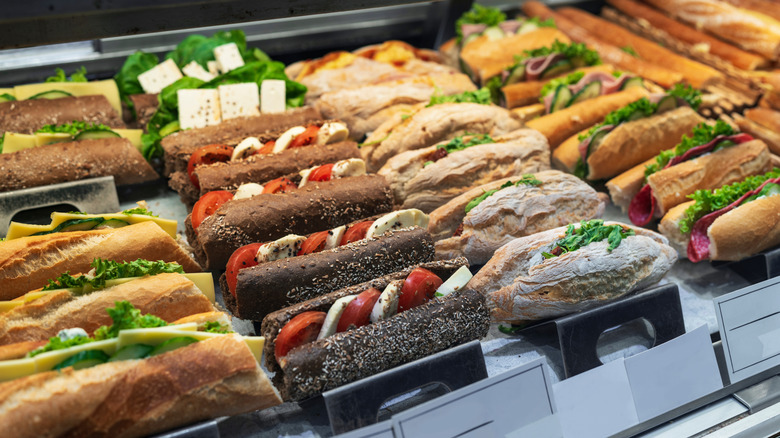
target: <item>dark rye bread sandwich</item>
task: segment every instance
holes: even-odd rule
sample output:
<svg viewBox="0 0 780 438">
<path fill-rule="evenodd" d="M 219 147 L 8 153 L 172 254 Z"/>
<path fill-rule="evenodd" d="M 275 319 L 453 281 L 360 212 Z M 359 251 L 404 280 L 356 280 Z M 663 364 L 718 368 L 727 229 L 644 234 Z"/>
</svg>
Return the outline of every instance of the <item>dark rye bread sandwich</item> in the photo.
<svg viewBox="0 0 780 438">
<path fill-rule="evenodd" d="M 309 184 L 292 192 L 277 194 L 263 194 L 244 199 L 231 200 L 223 204 L 194 230 L 190 214 L 185 221 L 186 233 L 198 259 L 210 270 L 223 269 L 234 251 L 243 245 L 277 239 L 289 234 L 306 234 L 332 228 L 349 223 L 357 219 L 392 211 L 392 192 L 383 177 L 374 175 L 359 176 Z"/>
<path fill-rule="evenodd" d="M 159 176 L 132 143 L 122 137 L 83 140 L 45 145 L 0 155 L 0 192 L 105 176 L 113 176 L 117 185 L 127 185 L 157 180 Z"/>
<path fill-rule="evenodd" d="M 137 94 L 128 96 L 133 104 L 135 113 L 135 117 L 133 120 L 133 116 L 129 110 L 126 111 L 126 122 L 130 125 L 146 131 L 146 127 L 156 111 L 159 105 L 158 96 L 157 94 Z"/>
<path fill-rule="evenodd" d="M 66 97 L 54 99 L 32 99 L 16 101 L 9 101 L 0 103 L 0 133 L 9 132 L 24 134 L 32 134 L 45 125 L 50 124 L 54 125 L 70 123 L 75 120 L 96 124 L 101 124 L 114 128 L 126 128 L 121 116 L 111 105 L 105 96 L 99 95 L 94 96 L 72 97 Z"/>
<path fill-rule="evenodd" d="M 161 145 L 164 151 L 164 175 L 168 176 L 175 171 L 186 171 L 188 162 L 191 155 L 197 148 L 210 144 L 225 144 L 233 147 L 249 136 L 257 136 L 264 133 L 282 130 L 295 126 L 308 124 L 308 123 L 322 120 L 319 110 L 312 107 L 305 107 L 280 113 L 265 113 L 258 116 L 242 117 L 227 120 L 217 125 L 180 131 L 162 138 Z"/>
<path fill-rule="evenodd" d="M 264 351 L 266 369 L 275 372 L 274 381 L 285 400 L 301 400 L 342 385 L 358 380 L 472 340 L 484 337 L 489 329 L 489 314 L 484 297 L 466 287 L 387 317 L 360 327 L 351 326 L 348 330 L 292 348 L 283 359 L 276 356 L 280 332 L 291 320 L 307 312 L 328 312 L 337 301 L 351 295 L 359 294 L 372 288 L 378 291 L 386 290 L 392 284 L 402 283 L 414 271 L 422 268 L 439 277 L 439 281 L 448 279 L 461 268 L 469 266 L 463 257 L 455 260 L 431 262 L 408 268 L 324 295 L 270 314 L 263 320 L 261 332 L 266 339 Z"/>
<path fill-rule="evenodd" d="M 356 241 L 330 250 L 267 262 L 238 271 L 235 295 L 230 292 L 225 273 L 220 278 L 220 286 L 226 307 L 239 318 L 260 321 L 268 314 L 277 310 L 351 285 L 360 283 L 419 263 L 434 260 L 433 240 L 426 230 L 419 228 L 412 228 L 388 232 L 382 236 Z"/>
</svg>

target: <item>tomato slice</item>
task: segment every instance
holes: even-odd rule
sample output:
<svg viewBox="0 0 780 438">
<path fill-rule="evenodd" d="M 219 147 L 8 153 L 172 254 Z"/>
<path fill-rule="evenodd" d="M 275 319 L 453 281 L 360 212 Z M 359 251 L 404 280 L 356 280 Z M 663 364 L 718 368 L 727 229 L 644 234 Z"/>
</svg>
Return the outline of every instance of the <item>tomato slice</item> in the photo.
<svg viewBox="0 0 780 438">
<path fill-rule="evenodd" d="M 329 231 L 321 231 L 323 232 L 318 232 L 311 235 L 302 243 L 301 248 L 298 254 L 299 256 L 318 252 L 322 251 L 324 249 L 326 241 Z"/>
<path fill-rule="evenodd" d="M 307 343 L 315 341 L 323 325 L 326 318 L 326 313 L 318 311 L 308 311 L 297 315 L 288 322 L 280 331 L 275 341 L 275 354 L 277 361 L 287 355 L 290 350 Z"/>
<path fill-rule="evenodd" d="M 292 140 L 288 146 L 288 149 L 293 148 L 311 145 L 316 139 L 320 127 L 316 125 L 309 125 L 304 132 L 298 135 Z"/>
<path fill-rule="evenodd" d="M 261 147 L 255 154 L 258 155 L 271 154 L 273 151 L 275 145 L 275 141 L 271 140 Z"/>
<path fill-rule="evenodd" d="M 316 168 L 310 173 L 309 178 L 309 182 L 324 181 L 330 181 L 334 164 L 326 164 Z"/>
<path fill-rule="evenodd" d="M 284 193 L 292 191 L 297 189 L 297 185 L 292 181 L 284 177 L 281 177 L 265 183 L 262 194 L 273 194 Z"/>
<path fill-rule="evenodd" d="M 350 302 L 342 314 L 337 325 L 337 332 L 341 332 L 346 331 L 352 327 L 360 327 L 366 325 L 370 322 L 370 316 L 374 306 L 380 297 L 381 293 L 377 288 L 370 288 L 359 294 L 355 299 Z"/>
<path fill-rule="evenodd" d="M 187 171 L 191 182 L 196 188 L 200 189 L 199 182 L 197 178 L 193 174 L 194 169 L 201 165 L 214 164 L 212 163 L 230 161 L 234 148 L 223 144 L 211 144 L 199 148 L 192 154 L 188 163 Z"/>
<path fill-rule="evenodd" d="M 413 270 L 405 280 L 399 297 L 398 308 L 398 313 L 410 309 L 420 305 L 428 301 L 434 297 L 436 290 L 440 287 L 443 282 L 437 275 L 426 269 L 417 267 Z"/>
<path fill-rule="evenodd" d="M 352 242 L 364 239 L 368 230 L 375 221 L 364 221 L 351 226 L 347 229 L 342 238 L 340 245 L 345 245 Z"/>
<path fill-rule="evenodd" d="M 201 223 L 208 217 L 214 213 L 218 208 L 220 206 L 233 198 L 233 194 L 228 191 L 213 191 L 207 193 L 200 198 L 195 204 L 192 211 L 192 215 L 191 219 L 192 225 L 196 232 Z"/>
<path fill-rule="evenodd" d="M 252 243 L 238 248 L 230 257 L 226 267 L 226 279 L 229 290 L 234 297 L 236 296 L 237 277 L 239 270 L 257 265 L 256 256 L 258 250 L 264 243 Z"/>
</svg>

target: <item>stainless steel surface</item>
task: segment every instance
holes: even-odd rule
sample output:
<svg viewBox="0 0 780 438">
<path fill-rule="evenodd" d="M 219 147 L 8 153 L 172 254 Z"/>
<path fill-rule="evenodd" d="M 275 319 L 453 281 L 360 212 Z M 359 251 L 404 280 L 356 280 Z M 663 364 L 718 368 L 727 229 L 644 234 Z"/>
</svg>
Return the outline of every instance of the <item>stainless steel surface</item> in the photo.
<svg viewBox="0 0 780 438">
<path fill-rule="evenodd" d="M 734 397 L 749 408 L 751 414 L 755 413 L 769 406 L 780 402 L 780 376 L 774 376 L 764 381 L 735 393 Z"/>
<path fill-rule="evenodd" d="M 747 408 L 735 400 L 731 397 L 727 397 L 701 408 L 683 417 L 652 430 L 636 436 L 643 438 L 673 438 L 694 436 L 701 433 L 730 419 L 734 418 L 747 412 Z"/>
</svg>

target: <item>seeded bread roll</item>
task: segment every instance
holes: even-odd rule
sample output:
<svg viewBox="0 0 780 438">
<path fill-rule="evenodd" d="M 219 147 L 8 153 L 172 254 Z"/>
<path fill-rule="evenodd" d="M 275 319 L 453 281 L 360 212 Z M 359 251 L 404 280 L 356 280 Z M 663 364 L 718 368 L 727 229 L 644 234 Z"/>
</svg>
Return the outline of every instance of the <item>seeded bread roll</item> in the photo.
<svg viewBox="0 0 780 438">
<path fill-rule="evenodd" d="M 263 194 L 246 199 L 232 200 L 221 206 L 199 226 L 196 234 L 189 219 L 185 223 L 188 239 L 202 264 L 212 270 L 224 268 L 233 252 L 240 247 L 250 243 L 274 240 L 289 234 L 303 235 L 340 226 L 359 218 L 392 211 L 392 194 L 383 177 L 374 175 L 365 175 L 308 184 L 300 189 L 284 194 Z"/>
<path fill-rule="evenodd" d="M 45 125 L 71 123 L 75 120 L 106 125 L 112 128 L 126 128 L 120 116 L 103 95 L 94 95 L 93 96 L 69 97 L 54 99 L 33 99 L 4 102 L 0 103 L 0 133 L 11 132 L 23 134 L 32 134 Z"/>
<path fill-rule="evenodd" d="M 433 260 L 434 255 L 433 240 L 425 229 L 416 228 L 390 232 L 380 237 L 358 241 L 326 251 L 268 262 L 240 270 L 237 277 L 236 296 L 232 295 L 228 290 L 225 274 L 219 279 L 225 304 L 232 313 L 240 318 L 260 321 L 268 314 L 277 310 L 347 286 L 360 283 L 416 264 Z"/>
</svg>

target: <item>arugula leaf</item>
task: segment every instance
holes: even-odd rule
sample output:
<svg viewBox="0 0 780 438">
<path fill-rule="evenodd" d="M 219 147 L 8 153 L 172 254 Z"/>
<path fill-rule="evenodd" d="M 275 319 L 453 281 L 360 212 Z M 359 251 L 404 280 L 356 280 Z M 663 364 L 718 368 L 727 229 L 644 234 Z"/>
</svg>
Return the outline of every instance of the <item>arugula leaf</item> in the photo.
<svg viewBox="0 0 780 438">
<path fill-rule="evenodd" d="M 621 50 L 627 53 L 636 58 L 640 59 L 640 57 L 639 55 L 632 47 L 628 46 L 623 46 L 625 47 L 620 47 L 620 51 Z"/>
<path fill-rule="evenodd" d="M 210 321 L 205 323 L 205 332 L 214 333 L 220 333 L 222 334 L 233 333 L 229 327 L 225 327 L 220 323 L 216 321 Z"/>
<path fill-rule="evenodd" d="M 136 51 L 126 59 L 122 67 L 114 77 L 116 83 L 122 100 L 131 110 L 135 116 L 135 109 L 133 104 L 129 97 L 131 95 L 145 93 L 138 79 L 139 75 L 153 68 L 158 64 L 159 60 L 156 55 L 140 51 Z"/>
<path fill-rule="evenodd" d="M 58 336 L 50 338 L 47 344 L 34 350 L 29 352 L 26 357 L 31 358 L 43 353 L 64 349 L 96 341 L 94 338 L 83 336 L 77 336 L 64 341 Z"/>
<path fill-rule="evenodd" d="M 86 70 L 84 66 L 82 66 L 72 74 L 69 79 L 62 68 L 55 68 L 55 75 L 46 78 L 44 82 L 87 82 L 86 74 Z"/>
<path fill-rule="evenodd" d="M 542 253 L 546 259 L 559 256 L 566 253 L 575 251 L 592 243 L 607 240 L 609 244 L 607 248 L 610 252 L 619 246 L 624 238 L 635 235 L 634 229 L 624 228 L 620 225 L 604 225 L 604 221 L 600 219 L 585 221 L 581 221 L 579 229 L 572 224 L 568 226 L 565 236 L 553 244 L 553 249 L 552 253 Z"/>
<path fill-rule="evenodd" d="M 116 338 L 121 330 L 144 328 L 162 327 L 169 325 L 165 321 L 151 314 L 141 315 L 140 310 L 136 309 L 129 301 L 117 301 L 114 308 L 107 308 L 106 310 L 113 321 L 112 326 L 102 326 L 95 331 L 94 336 L 95 340 L 102 340 Z"/>
<path fill-rule="evenodd" d="M 482 144 L 495 143 L 495 140 L 493 139 L 487 134 L 478 135 L 467 133 L 466 134 L 456 137 L 444 145 L 439 145 L 438 148 L 443 148 L 449 153 L 463 150 L 469 147 Z M 472 136 L 469 140 L 464 142 L 464 136 Z"/>
<path fill-rule="evenodd" d="M 459 94 L 449 95 L 443 95 L 436 93 L 432 96 L 429 103 L 426 107 L 430 107 L 438 104 L 447 103 L 474 103 L 486 105 L 490 105 L 492 103 L 490 90 L 485 87 L 475 91 L 467 91 Z"/>
<path fill-rule="evenodd" d="M 459 46 L 463 39 L 462 29 L 463 24 L 484 24 L 488 26 L 495 26 L 504 21 L 506 21 L 506 14 L 497 8 L 486 7 L 476 3 L 474 3 L 469 11 L 465 12 L 461 17 L 457 19 L 455 24 L 456 36 L 456 41 Z"/>
<path fill-rule="evenodd" d="M 535 186 L 542 184 L 541 180 L 537 180 L 532 174 L 524 174 L 521 179 L 515 182 L 508 181 L 503 184 L 497 189 L 490 190 L 486 191 L 481 195 L 469 201 L 465 208 L 465 212 L 468 213 L 486 199 L 502 189 L 514 186 L 518 186 L 521 184 Z"/>
<path fill-rule="evenodd" d="M 738 200 L 744 194 L 756 189 L 767 180 L 780 177 L 780 168 L 776 167 L 771 171 L 763 175 L 752 176 L 746 178 L 742 181 L 721 187 L 715 190 L 698 190 L 687 197 L 692 199 L 696 202 L 685 210 L 685 217 L 680 221 L 679 226 L 680 231 L 686 234 L 690 232 L 695 222 L 705 215 L 723 208 Z"/>
<path fill-rule="evenodd" d="M 557 27 L 553 18 L 548 18 L 550 19 L 543 20 L 539 17 L 534 16 L 536 17 L 531 17 L 525 20 L 524 19 L 524 23 L 532 23 L 538 26 L 539 27 L 546 27 L 555 28 Z"/>
<path fill-rule="evenodd" d="M 130 209 L 124 210 L 123 209 L 122 213 L 128 215 L 147 215 L 153 217 L 159 217 L 158 215 L 154 215 L 153 213 L 145 208 L 141 207 L 138 207 Z"/>
<path fill-rule="evenodd" d="M 681 156 L 691 149 L 708 143 L 718 136 L 730 136 L 738 133 L 729 124 L 719 119 L 714 127 L 706 123 L 702 123 L 694 127 L 691 137 L 683 135 L 681 142 L 672 149 L 662 151 L 656 158 L 656 162 L 646 166 L 645 177 L 649 176 L 654 173 L 664 168 L 674 157 Z"/>
<path fill-rule="evenodd" d="M 162 273 L 183 273 L 183 267 L 176 262 L 150 261 L 141 259 L 131 262 L 119 262 L 97 258 L 90 264 L 94 269 L 94 274 L 73 276 L 67 271 L 55 279 L 49 280 L 48 285 L 43 288 L 44 291 L 68 288 L 81 289 L 81 293 L 77 291 L 76 294 L 87 293 L 93 290 L 104 288 L 106 281 L 121 278 L 139 277 L 147 275 L 156 275 Z"/>
<path fill-rule="evenodd" d="M 575 84 L 579 82 L 585 75 L 585 73 L 581 71 L 576 71 L 571 73 L 564 77 L 555 78 L 546 83 L 543 87 L 541 91 L 541 96 L 540 100 L 543 101 L 545 96 L 551 92 L 552 92 L 562 85 L 567 86 Z"/>
<path fill-rule="evenodd" d="M 692 109 L 697 110 L 702 101 L 701 96 L 701 92 L 695 89 L 691 86 L 686 84 L 675 84 L 673 88 L 666 93 L 684 100 L 690 105 Z"/>
<path fill-rule="evenodd" d="M 588 66 L 598 65 L 601 64 L 601 59 L 597 52 L 588 48 L 584 43 L 577 43 L 575 42 L 568 44 L 555 40 L 552 45 L 524 51 L 524 55 L 520 59 L 521 62 L 527 59 L 554 54 L 563 54 L 567 59 L 580 58 Z"/>
<path fill-rule="evenodd" d="M 51 124 L 45 125 L 36 131 L 36 133 L 65 133 L 70 135 L 73 137 L 84 131 L 112 131 L 112 128 L 102 124 L 96 123 L 89 123 L 82 121 L 72 121 L 74 122 L 58 125 L 53 125 Z"/>
<path fill-rule="evenodd" d="M 643 117 L 648 117 L 654 114 L 658 107 L 658 105 L 653 103 L 645 97 L 644 97 L 619 109 L 611 112 L 605 117 L 604 121 L 590 128 L 588 132 L 579 136 L 579 140 L 583 141 L 591 136 L 602 127 L 608 125 L 614 125 L 616 126 L 629 120 L 637 111 L 641 113 Z"/>
</svg>

